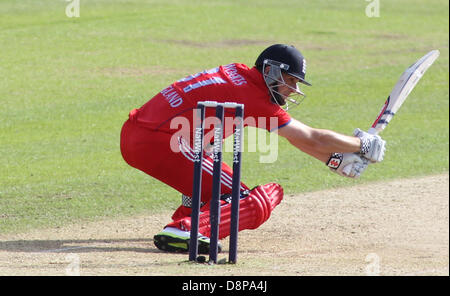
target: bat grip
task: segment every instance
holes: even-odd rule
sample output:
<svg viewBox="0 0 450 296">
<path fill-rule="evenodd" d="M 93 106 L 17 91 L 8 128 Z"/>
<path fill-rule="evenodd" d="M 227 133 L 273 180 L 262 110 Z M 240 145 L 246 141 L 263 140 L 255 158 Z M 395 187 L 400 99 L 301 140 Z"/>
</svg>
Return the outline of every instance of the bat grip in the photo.
<svg viewBox="0 0 450 296">
<path fill-rule="evenodd" d="M 369 127 L 368 133 L 372 135 L 377 135 L 378 133 L 377 129 L 376 129 L 372 127 L 370 129 Z"/>
</svg>

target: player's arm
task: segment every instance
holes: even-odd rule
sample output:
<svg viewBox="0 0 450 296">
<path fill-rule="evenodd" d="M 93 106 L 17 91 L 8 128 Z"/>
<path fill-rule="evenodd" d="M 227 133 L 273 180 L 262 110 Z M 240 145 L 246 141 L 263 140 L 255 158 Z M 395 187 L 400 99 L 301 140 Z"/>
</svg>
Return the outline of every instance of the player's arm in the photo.
<svg viewBox="0 0 450 296">
<path fill-rule="evenodd" d="M 330 130 L 313 128 L 306 125 L 297 120 L 292 119 L 290 123 L 278 130 L 278 134 L 284 137 L 293 145 L 302 151 L 316 158 L 325 163 L 329 160 L 331 154 L 335 152 L 347 153 L 348 152 L 360 152 L 361 148 L 361 138 L 344 135 Z"/>
<path fill-rule="evenodd" d="M 369 134 L 358 129 L 355 130 L 355 136 L 348 136 L 330 130 L 313 128 L 306 125 L 292 118 L 290 123 L 278 130 L 278 134 L 284 137 L 293 145 L 304 152 L 326 163 L 330 159 L 330 155 L 335 152 L 344 153 L 353 153 L 358 152 L 363 156 L 372 162 L 379 162 L 383 160 L 385 149 L 385 141 L 378 136 Z"/>
</svg>

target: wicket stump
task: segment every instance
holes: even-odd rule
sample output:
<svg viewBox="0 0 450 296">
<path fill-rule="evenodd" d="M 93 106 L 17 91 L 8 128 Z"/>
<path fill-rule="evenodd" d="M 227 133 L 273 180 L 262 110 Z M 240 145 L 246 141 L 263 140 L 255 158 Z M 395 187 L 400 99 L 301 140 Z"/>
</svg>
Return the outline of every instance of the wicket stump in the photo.
<svg viewBox="0 0 450 296">
<path fill-rule="evenodd" d="M 237 263 L 237 251 L 239 223 L 240 179 L 241 179 L 241 159 L 243 128 L 244 105 L 235 103 L 221 103 L 210 101 L 198 102 L 197 109 L 197 119 L 194 132 L 194 165 L 193 182 L 192 203 L 191 226 L 189 249 L 189 261 L 196 261 L 198 254 L 198 237 L 202 179 L 204 126 L 205 112 L 206 108 L 215 108 L 216 112 L 215 116 L 217 120 L 214 126 L 213 165 L 213 175 L 212 194 L 210 212 L 210 221 L 211 227 L 209 261 L 211 263 L 217 263 L 218 246 L 219 238 L 220 210 L 221 183 L 222 163 L 222 143 L 224 126 L 224 112 L 225 108 L 230 108 L 235 109 L 234 133 L 233 146 L 233 171 L 232 184 L 231 213 L 230 238 L 229 251 L 229 263 Z"/>
</svg>

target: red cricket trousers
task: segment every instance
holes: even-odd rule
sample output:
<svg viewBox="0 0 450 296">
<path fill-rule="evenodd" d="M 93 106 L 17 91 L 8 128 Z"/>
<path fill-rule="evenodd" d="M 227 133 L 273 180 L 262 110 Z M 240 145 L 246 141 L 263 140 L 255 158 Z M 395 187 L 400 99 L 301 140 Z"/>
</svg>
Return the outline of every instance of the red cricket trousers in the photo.
<svg viewBox="0 0 450 296">
<path fill-rule="evenodd" d="M 155 131 L 138 125 L 127 119 L 122 128 L 121 135 L 121 152 L 124 159 L 129 165 L 144 172 L 170 186 L 181 193 L 188 196 L 192 196 L 193 182 L 193 174 L 194 166 L 192 149 L 183 138 L 174 139 L 172 134 L 161 131 Z M 212 191 L 212 176 L 213 160 L 208 156 L 204 154 L 202 170 L 202 176 L 201 201 L 205 203 L 211 199 Z M 232 183 L 232 168 L 224 162 L 222 166 L 221 185 L 221 194 L 227 194 L 231 193 Z M 172 218 L 176 220 L 190 215 L 190 209 L 182 206 L 174 213 Z M 172 151 L 175 150 L 171 146 L 171 141 L 178 144 L 178 151 Z M 241 190 L 249 188 L 241 182 Z"/>
</svg>

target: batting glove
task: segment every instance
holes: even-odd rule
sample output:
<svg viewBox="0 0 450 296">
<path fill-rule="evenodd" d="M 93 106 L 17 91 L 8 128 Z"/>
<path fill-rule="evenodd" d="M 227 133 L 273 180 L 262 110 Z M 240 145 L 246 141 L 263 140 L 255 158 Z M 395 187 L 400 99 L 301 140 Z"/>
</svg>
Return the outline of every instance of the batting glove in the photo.
<svg viewBox="0 0 450 296">
<path fill-rule="evenodd" d="M 361 142 L 360 153 L 372 163 L 379 162 L 383 160 L 386 147 L 386 141 L 382 140 L 378 135 L 373 135 L 363 131 L 358 128 L 354 131 L 353 135 L 360 138 Z"/>
<path fill-rule="evenodd" d="M 332 171 L 342 176 L 353 178 L 358 178 L 366 168 L 368 163 L 368 162 L 363 159 L 359 154 L 355 153 L 333 153 L 329 159 L 326 164 L 330 169 Z"/>
</svg>

